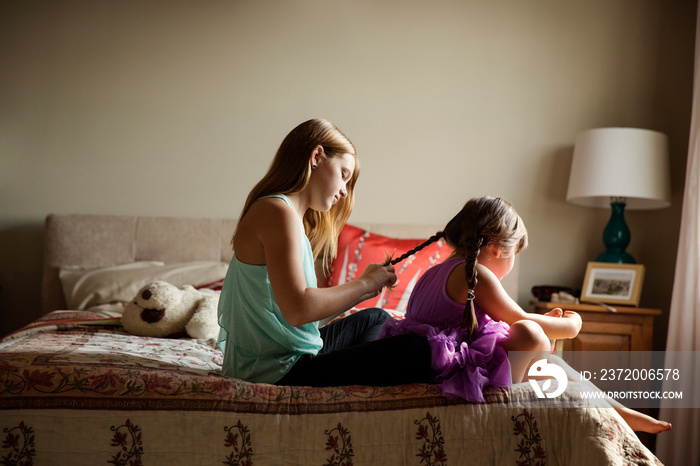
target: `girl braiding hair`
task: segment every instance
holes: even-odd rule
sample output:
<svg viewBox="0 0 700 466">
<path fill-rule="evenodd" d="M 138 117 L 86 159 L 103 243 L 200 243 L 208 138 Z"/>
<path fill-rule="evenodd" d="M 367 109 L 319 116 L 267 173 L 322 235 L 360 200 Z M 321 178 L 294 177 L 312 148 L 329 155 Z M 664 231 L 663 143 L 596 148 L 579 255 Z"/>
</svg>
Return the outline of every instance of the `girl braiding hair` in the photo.
<svg viewBox="0 0 700 466">
<path fill-rule="evenodd" d="M 438 232 L 421 244 L 399 257 L 390 261 L 389 265 L 395 265 L 426 247 L 442 238 L 454 249 L 453 257 L 462 256 L 466 259 L 464 266 L 469 290 L 469 294 L 462 319 L 461 326 L 467 329 L 471 336 L 476 330 L 478 325 L 474 307 L 474 290 L 478 282 L 476 266 L 478 256 L 482 248 L 490 244 L 499 248 L 503 257 L 508 257 L 522 251 L 527 245 L 527 231 L 523 222 L 518 215 L 512 205 L 503 199 L 485 196 L 471 199 L 466 203 L 460 212 L 451 219 L 442 231 Z"/>
<path fill-rule="evenodd" d="M 252 189 L 245 203 L 232 239 L 233 255 L 223 283 L 218 306 L 218 321 L 221 329 L 216 343 L 223 353 L 222 375 L 251 382 L 311 386 L 367 385 L 382 386 L 429 382 L 431 378 L 431 356 L 428 342 L 416 334 L 376 340 L 381 328 L 390 317 L 382 308 L 364 309 L 326 325 L 321 325 L 394 284 L 398 280 L 393 266 L 370 263 L 356 279 L 331 287 L 317 287 L 318 266 L 321 262 L 326 270 L 337 252 L 338 233 L 346 222 L 353 208 L 355 188 L 359 173 L 359 163 L 354 145 L 335 125 L 324 119 L 311 119 L 298 125 L 284 137 L 266 174 Z"/>
</svg>

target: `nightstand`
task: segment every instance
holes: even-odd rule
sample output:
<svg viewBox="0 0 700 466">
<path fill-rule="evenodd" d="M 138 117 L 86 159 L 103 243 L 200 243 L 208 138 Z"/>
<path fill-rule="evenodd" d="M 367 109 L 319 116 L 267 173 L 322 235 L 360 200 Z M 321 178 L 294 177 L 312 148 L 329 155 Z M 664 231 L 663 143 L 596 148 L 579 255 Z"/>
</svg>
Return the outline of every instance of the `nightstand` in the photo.
<svg viewBox="0 0 700 466">
<path fill-rule="evenodd" d="M 654 317 L 661 314 L 661 310 L 654 309 L 615 305 L 617 312 L 613 312 L 600 305 L 590 304 L 574 304 L 547 302 L 533 302 L 536 312 L 543 313 L 558 307 L 563 309 L 578 312 L 582 319 L 582 329 L 576 338 L 572 339 L 559 340 L 557 349 L 565 351 L 652 351 Z"/>
</svg>

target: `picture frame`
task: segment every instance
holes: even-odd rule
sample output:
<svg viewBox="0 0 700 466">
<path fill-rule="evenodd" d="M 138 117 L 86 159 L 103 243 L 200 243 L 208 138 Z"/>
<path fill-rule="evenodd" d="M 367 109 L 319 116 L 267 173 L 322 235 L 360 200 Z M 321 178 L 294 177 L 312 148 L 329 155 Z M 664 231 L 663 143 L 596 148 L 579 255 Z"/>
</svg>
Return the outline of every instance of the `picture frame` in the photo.
<svg viewBox="0 0 700 466">
<path fill-rule="evenodd" d="M 614 304 L 638 306 L 642 288 L 645 270 L 644 266 L 640 264 L 630 264 L 595 262 L 588 262 L 580 298 L 582 302 Z"/>
</svg>

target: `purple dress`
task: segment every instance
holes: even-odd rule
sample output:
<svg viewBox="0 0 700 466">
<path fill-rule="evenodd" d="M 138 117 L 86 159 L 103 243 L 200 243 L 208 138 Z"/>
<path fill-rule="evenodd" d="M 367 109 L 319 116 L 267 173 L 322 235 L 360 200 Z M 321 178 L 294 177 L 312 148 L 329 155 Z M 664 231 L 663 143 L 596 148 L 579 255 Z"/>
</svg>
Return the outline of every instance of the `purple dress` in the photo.
<svg viewBox="0 0 700 466">
<path fill-rule="evenodd" d="M 502 387 L 509 386 L 511 381 L 510 366 L 506 352 L 498 343 L 507 339 L 509 326 L 504 322 L 492 320 L 480 307 L 474 306 L 479 328 L 471 339 L 466 329 L 460 327 L 464 306 L 451 300 L 446 293 L 446 281 L 453 269 L 464 262 L 465 258 L 452 258 L 427 270 L 417 283 L 411 295 L 408 305 L 405 319 L 386 321 L 381 330 L 379 338 L 409 333 L 417 334 L 427 338 L 431 349 L 432 357 L 432 366 L 437 386 L 443 395 L 450 397 L 458 397 L 475 402 L 485 402 L 482 392 L 485 387 Z"/>
</svg>

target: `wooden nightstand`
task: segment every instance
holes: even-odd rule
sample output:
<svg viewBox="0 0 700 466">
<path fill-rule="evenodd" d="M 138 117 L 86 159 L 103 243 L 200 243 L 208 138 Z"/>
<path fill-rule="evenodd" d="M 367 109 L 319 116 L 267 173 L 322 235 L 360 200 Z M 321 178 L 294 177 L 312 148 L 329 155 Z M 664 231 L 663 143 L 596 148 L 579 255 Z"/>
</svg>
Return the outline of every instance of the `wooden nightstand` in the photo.
<svg viewBox="0 0 700 466">
<path fill-rule="evenodd" d="M 661 310 L 654 309 L 615 305 L 617 312 L 613 312 L 600 305 L 590 304 L 570 304 L 538 301 L 533 303 L 536 312 L 543 313 L 558 307 L 563 309 L 578 312 L 582 319 L 582 329 L 576 338 L 558 341 L 557 349 L 565 351 L 652 351 L 654 316 L 661 315 Z"/>
</svg>

